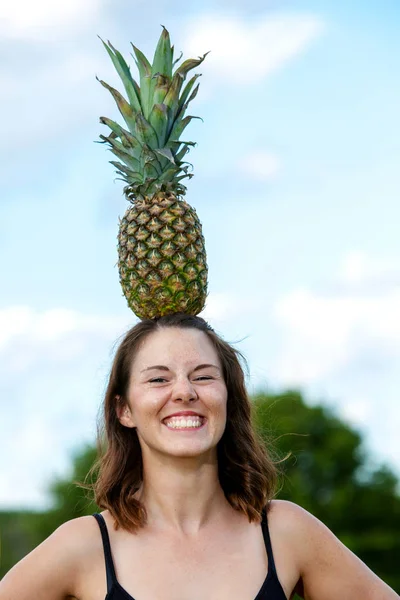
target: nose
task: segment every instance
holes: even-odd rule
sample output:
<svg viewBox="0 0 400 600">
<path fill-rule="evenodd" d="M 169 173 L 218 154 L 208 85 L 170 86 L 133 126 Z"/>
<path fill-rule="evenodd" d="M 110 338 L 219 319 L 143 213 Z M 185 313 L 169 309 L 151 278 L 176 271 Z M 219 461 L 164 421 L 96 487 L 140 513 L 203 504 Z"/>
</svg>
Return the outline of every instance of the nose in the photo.
<svg viewBox="0 0 400 600">
<path fill-rule="evenodd" d="M 197 393 L 189 379 L 185 378 L 181 378 L 177 380 L 173 389 L 173 401 L 181 401 L 190 402 L 195 400 L 198 398 Z"/>
</svg>

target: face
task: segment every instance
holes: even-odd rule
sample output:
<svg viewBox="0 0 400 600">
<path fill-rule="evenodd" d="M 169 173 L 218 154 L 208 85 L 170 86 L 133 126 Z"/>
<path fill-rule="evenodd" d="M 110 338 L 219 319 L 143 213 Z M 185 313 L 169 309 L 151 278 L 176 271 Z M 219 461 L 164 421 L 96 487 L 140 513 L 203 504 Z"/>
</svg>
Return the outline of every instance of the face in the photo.
<svg viewBox="0 0 400 600">
<path fill-rule="evenodd" d="M 194 329 L 182 329 L 173 327 L 158 330 L 147 337 L 135 357 L 132 366 L 128 397 L 128 407 L 122 410 L 119 422 L 128 427 L 136 427 L 144 459 L 153 452 L 178 457 L 212 456 L 216 461 L 216 447 L 224 432 L 226 421 L 227 390 L 223 377 L 221 364 L 216 351 L 205 333 Z M 171 418 L 172 414 L 193 412 L 195 415 L 178 416 Z"/>
</svg>

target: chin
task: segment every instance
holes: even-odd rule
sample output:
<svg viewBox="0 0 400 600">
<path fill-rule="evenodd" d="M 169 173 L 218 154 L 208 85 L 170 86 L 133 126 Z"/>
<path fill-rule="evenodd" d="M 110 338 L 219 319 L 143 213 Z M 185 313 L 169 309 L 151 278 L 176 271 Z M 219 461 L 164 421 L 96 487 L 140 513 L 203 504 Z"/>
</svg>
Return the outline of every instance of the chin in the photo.
<svg viewBox="0 0 400 600">
<path fill-rule="evenodd" d="M 216 453 L 216 447 L 202 447 L 204 448 L 196 447 L 190 447 L 182 445 L 175 444 L 173 449 L 165 448 L 164 452 L 172 457 L 181 458 L 194 458 L 208 455 Z"/>
</svg>

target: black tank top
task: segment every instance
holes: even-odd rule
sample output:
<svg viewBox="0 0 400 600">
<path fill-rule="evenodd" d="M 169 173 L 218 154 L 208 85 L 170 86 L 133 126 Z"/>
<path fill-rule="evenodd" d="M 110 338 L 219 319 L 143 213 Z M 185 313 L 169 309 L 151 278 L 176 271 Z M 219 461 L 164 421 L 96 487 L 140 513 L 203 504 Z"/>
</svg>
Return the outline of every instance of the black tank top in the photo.
<svg viewBox="0 0 400 600">
<path fill-rule="evenodd" d="M 274 561 L 271 544 L 266 513 L 264 511 L 261 525 L 268 558 L 268 571 L 265 579 L 255 599 L 253 600 L 287 600 L 286 596 L 280 583 L 277 574 Z M 118 582 L 116 576 L 112 557 L 109 537 L 106 524 L 103 516 L 98 513 L 92 514 L 96 519 L 100 527 L 105 557 L 107 588 L 107 592 L 105 600 L 135 600 Z"/>
</svg>

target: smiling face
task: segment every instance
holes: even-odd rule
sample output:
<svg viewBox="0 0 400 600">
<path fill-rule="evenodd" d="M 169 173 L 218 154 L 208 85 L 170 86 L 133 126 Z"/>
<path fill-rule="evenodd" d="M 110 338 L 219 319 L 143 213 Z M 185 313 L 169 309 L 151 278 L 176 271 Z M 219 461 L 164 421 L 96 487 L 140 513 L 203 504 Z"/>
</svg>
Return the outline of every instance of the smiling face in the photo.
<svg viewBox="0 0 400 600">
<path fill-rule="evenodd" d="M 128 392 L 128 406 L 122 410 L 119 416 L 120 422 L 127 427 L 136 427 L 144 460 L 153 452 L 178 457 L 212 456 L 216 461 L 216 447 L 224 432 L 226 420 L 227 391 L 218 355 L 212 343 L 204 332 L 194 329 L 171 327 L 158 330 L 150 334 L 143 342 L 133 361 Z M 197 415 L 171 418 L 171 414 L 193 412 Z"/>
</svg>

